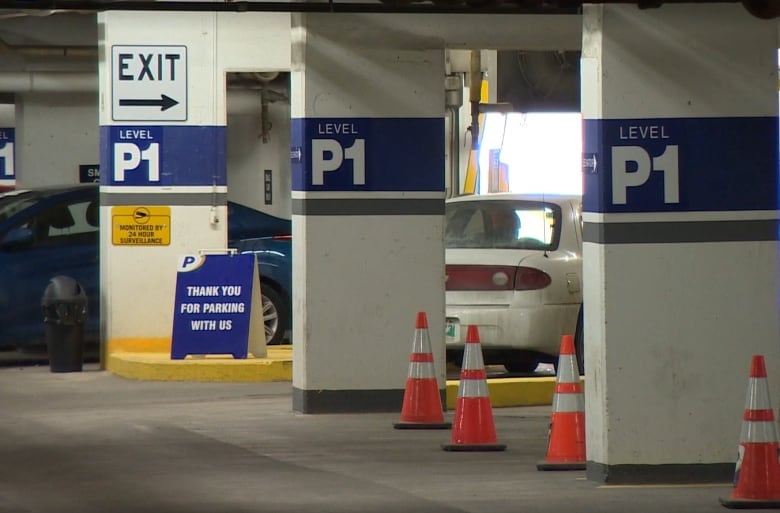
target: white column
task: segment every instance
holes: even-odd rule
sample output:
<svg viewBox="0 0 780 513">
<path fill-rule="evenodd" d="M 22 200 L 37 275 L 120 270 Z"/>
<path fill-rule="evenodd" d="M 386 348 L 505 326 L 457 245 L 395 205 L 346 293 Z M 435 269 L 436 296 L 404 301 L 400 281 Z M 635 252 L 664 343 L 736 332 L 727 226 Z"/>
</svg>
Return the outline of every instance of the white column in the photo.
<svg viewBox="0 0 780 513">
<path fill-rule="evenodd" d="M 226 108 L 225 71 L 290 70 L 289 14 L 108 11 L 99 14 L 101 55 L 99 66 L 100 86 L 101 177 L 101 282 L 103 339 L 110 351 L 170 351 L 177 259 L 184 254 L 193 254 L 201 249 L 225 249 L 227 237 Z M 121 244 L 112 239 L 112 216 L 123 208 L 138 206 L 169 212 L 170 242 L 150 245 Z M 147 105 L 150 100 L 168 102 L 162 95 L 177 102 L 172 105 Z M 257 191 L 262 194 L 262 178 L 258 170 Z"/>
<path fill-rule="evenodd" d="M 751 17 L 740 4 L 707 6 L 671 5 L 641 11 L 635 6 L 586 6 L 583 19 L 582 98 L 584 125 L 584 277 L 587 439 L 588 477 L 609 482 L 731 480 L 751 355 L 764 353 L 775 390 L 780 382 L 778 299 L 778 170 L 777 22 Z"/>
<path fill-rule="evenodd" d="M 294 292 L 293 409 L 307 413 L 349 411 L 400 411 L 417 311 L 427 311 L 438 379 L 444 388 L 444 257 L 443 242 L 444 182 L 444 49 L 423 50 L 414 36 L 400 43 L 389 36 L 402 27 L 392 15 L 363 16 L 357 31 L 351 17 L 328 14 L 294 16 L 292 95 Z"/>
</svg>

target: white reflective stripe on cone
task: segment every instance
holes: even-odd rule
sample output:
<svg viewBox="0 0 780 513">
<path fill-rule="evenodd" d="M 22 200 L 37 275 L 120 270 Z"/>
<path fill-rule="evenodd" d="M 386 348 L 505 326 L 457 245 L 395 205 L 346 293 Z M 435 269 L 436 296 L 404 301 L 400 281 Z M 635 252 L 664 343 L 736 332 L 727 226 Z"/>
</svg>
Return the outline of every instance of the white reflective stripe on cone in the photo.
<svg viewBox="0 0 780 513">
<path fill-rule="evenodd" d="M 434 365 L 429 362 L 410 362 L 409 367 L 408 378 L 420 379 L 425 378 L 435 378 L 435 372 Z"/>
<path fill-rule="evenodd" d="M 559 383 L 575 383 L 580 381 L 580 378 L 578 370 L 576 366 L 576 361 L 573 355 L 562 355 L 559 357 L 558 370 L 556 381 Z"/>
<path fill-rule="evenodd" d="M 431 347 L 429 339 L 426 331 L 418 329 L 414 339 L 413 344 L 412 353 L 427 353 L 431 352 Z"/>
<path fill-rule="evenodd" d="M 751 377 L 748 381 L 747 399 L 745 409 L 754 410 L 772 410 L 771 402 L 769 397 L 768 382 L 766 378 L 759 378 Z"/>
<path fill-rule="evenodd" d="M 775 421 L 743 421 L 740 437 L 740 442 L 756 443 L 778 442 Z"/>
<path fill-rule="evenodd" d="M 584 411 L 584 397 L 582 393 L 557 393 L 554 394 L 552 406 L 553 412 L 580 412 Z"/>
<path fill-rule="evenodd" d="M 467 343 L 465 346 L 462 369 L 467 370 L 480 370 L 484 369 L 484 362 L 479 344 L 471 343 Z"/>
<path fill-rule="evenodd" d="M 489 397 L 488 387 L 485 380 L 479 380 L 461 379 L 459 385 L 458 398 L 462 398 Z"/>
</svg>

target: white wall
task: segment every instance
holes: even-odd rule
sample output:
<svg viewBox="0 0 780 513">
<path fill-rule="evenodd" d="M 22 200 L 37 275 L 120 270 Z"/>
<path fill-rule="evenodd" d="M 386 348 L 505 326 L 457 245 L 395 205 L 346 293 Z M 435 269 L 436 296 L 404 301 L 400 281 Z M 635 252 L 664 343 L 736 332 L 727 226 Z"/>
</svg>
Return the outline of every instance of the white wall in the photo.
<svg viewBox="0 0 780 513">
<path fill-rule="evenodd" d="M 257 109 L 236 114 L 227 113 L 227 175 L 229 200 L 242 204 L 281 218 L 290 219 L 291 215 L 290 188 L 290 104 L 282 101 L 269 104 L 269 116 L 272 127 L 267 142 L 263 142 L 261 136 L 261 121 L 259 103 Z M 264 203 L 264 172 L 268 168 L 272 174 L 272 203 L 269 205 Z"/>
<path fill-rule="evenodd" d="M 15 106 L 12 104 L 0 104 L 0 127 L 7 128 L 11 128 L 15 126 Z"/>
<path fill-rule="evenodd" d="M 95 164 L 99 163 L 98 93 L 74 92 L 70 93 L 26 93 L 17 96 L 16 117 L 16 171 L 18 187 L 32 187 L 50 184 L 75 183 L 79 181 L 79 164 Z"/>
<path fill-rule="evenodd" d="M 780 385 L 778 343 L 778 244 L 773 240 L 742 241 L 709 239 L 656 242 L 648 240 L 641 244 L 587 241 L 583 248 L 584 276 L 587 444 L 588 460 L 603 465 L 718 464 L 734 460 L 751 354 L 766 354 L 772 389 Z M 665 125 L 702 120 L 697 126 L 708 127 L 718 120 L 751 117 L 770 119 L 778 115 L 774 24 L 752 17 L 739 5 L 712 6 L 704 16 L 695 6 L 680 5 L 644 10 L 631 6 L 586 6 L 585 15 L 586 33 L 583 40 L 583 117 L 588 120 L 612 120 Z M 667 227 L 709 223 L 760 222 L 778 214 L 737 208 L 719 212 L 723 204 L 712 200 L 711 209 L 684 210 L 691 197 L 708 190 L 708 171 L 715 180 L 731 171 L 735 185 L 740 178 L 751 189 L 764 169 L 756 169 L 745 148 L 732 148 L 746 161 L 745 168 L 699 169 L 690 164 L 680 169 L 680 205 L 661 210 L 658 203 L 649 203 L 654 211 L 641 210 L 629 199 L 627 212 L 610 210 L 609 197 L 599 211 L 587 205 L 603 191 L 587 188 L 597 183 L 609 191 L 609 175 L 605 173 L 586 181 L 585 225 L 604 232 L 620 223 L 636 223 L 635 233 L 650 234 L 654 222 Z M 678 153 L 727 155 L 718 139 L 706 148 L 677 133 L 670 142 L 681 145 Z M 609 151 L 608 136 L 599 131 L 599 151 Z"/>
</svg>

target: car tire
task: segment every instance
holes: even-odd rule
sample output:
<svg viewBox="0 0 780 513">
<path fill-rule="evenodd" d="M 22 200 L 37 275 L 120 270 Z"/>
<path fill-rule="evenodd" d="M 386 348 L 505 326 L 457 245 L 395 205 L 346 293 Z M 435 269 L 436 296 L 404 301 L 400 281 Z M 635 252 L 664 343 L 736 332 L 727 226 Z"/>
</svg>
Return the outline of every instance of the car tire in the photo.
<svg viewBox="0 0 780 513">
<path fill-rule="evenodd" d="M 281 344 L 288 329 L 288 322 L 287 307 L 280 293 L 276 291 L 273 287 L 267 285 L 261 287 L 262 303 L 262 312 L 267 344 L 270 345 L 276 345 Z"/>
<path fill-rule="evenodd" d="M 463 350 L 446 350 L 446 363 L 454 365 L 461 369 L 462 367 L 464 352 Z"/>
<path fill-rule="evenodd" d="M 578 368 L 580 375 L 584 375 L 585 370 L 584 361 L 584 340 L 583 317 L 583 306 L 581 305 L 579 309 L 574 338 L 575 350 Z"/>
<path fill-rule="evenodd" d="M 503 364 L 507 371 L 515 373 L 533 373 L 540 363 L 540 359 L 538 358 L 526 355 L 515 356 L 510 359 L 505 360 Z"/>
</svg>

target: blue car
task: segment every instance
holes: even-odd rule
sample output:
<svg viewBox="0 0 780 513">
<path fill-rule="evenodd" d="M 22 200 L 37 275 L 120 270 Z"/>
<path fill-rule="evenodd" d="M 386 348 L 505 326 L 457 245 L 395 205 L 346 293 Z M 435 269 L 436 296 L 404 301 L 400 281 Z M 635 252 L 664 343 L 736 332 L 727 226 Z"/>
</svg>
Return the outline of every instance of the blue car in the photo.
<svg viewBox="0 0 780 513">
<path fill-rule="evenodd" d="M 18 349 L 45 345 L 41 298 L 51 278 L 58 275 L 70 276 L 83 287 L 88 298 L 88 315 L 85 325 L 85 341 L 89 344 L 99 343 L 99 187 L 95 184 L 86 184 L 13 191 L 0 194 L 0 267 L 3 275 L 0 281 L 0 348 Z M 268 344 L 282 343 L 288 337 L 291 324 L 291 223 L 236 203 L 228 202 L 228 246 L 242 253 L 257 254 L 263 301 L 263 312 Z"/>
</svg>

